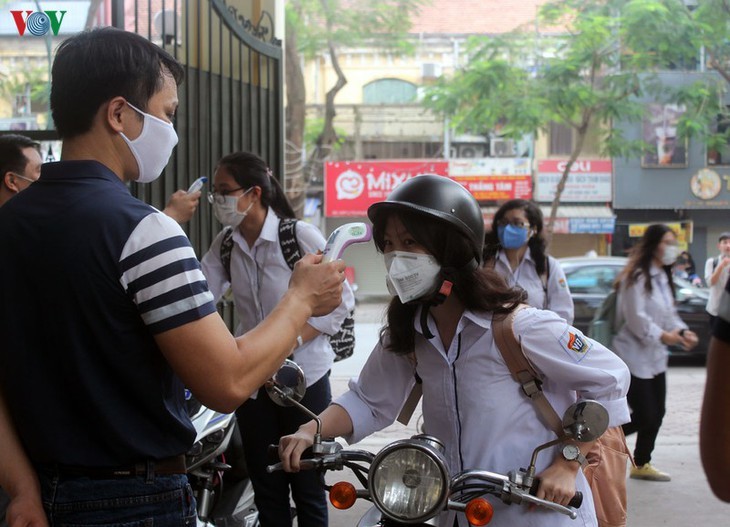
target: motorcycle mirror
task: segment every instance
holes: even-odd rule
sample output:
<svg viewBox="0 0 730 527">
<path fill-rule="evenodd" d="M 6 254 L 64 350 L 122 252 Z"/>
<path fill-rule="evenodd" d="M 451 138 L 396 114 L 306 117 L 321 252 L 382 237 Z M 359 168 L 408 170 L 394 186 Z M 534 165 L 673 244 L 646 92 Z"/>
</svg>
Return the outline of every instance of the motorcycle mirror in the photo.
<svg viewBox="0 0 730 527">
<path fill-rule="evenodd" d="M 296 363 L 286 358 L 283 364 L 270 380 L 266 383 L 265 387 L 269 396 L 277 405 L 285 407 L 292 406 L 303 398 L 306 390 L 306 379 L 303 371 Z"/>
<path fill-rule="evenodd" d="M 562 421 L 563 428 L 567 435 L 573 439 L 580 442 L 589 442 L 595 440 L 605 432 L 608 427 L 608 413 L 605 407 L 601 403 L 591 400 L 584 400 L 573 404 L 565 411 Z"/>
</svg>

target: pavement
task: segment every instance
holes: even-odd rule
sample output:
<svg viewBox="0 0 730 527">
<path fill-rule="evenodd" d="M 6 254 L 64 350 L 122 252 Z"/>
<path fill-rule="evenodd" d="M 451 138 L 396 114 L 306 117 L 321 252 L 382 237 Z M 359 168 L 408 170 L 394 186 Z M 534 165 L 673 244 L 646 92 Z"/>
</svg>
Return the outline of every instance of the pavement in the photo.
<svg viewBox="0 0 730 527">
<path fill-rule="evenodd" d="M 705 380 L 705 368 L 701 366 L 678 366 L 670 366 L 668 374 L 667 414 L 658 437 L 652 463 L 660 469 L 672 475 L 672 482 L 651 482 L 628 479 L 629 506 L 627 527 L 652 527 L 657 526 L 684 527 L 688 524 L 701 525 L 730 525 L 730 505 L 716 499 L 709 488 L 699 457 L 698 438 L 700 409 Z M 356 349 L 353 356 L 334 365 L 331 376 L 333 398 L 347 391 L 347 381 L 357 375 L 377 340 L 386 306 L 384 302 L 360 302 L 356 309 L 355 316 Z M 417 432 L 416 424 L 421 408 L 417 408 L 408 427 L 397 423 L 363 440 L 356 447 L 376 452 L 394 440 L 409 437 Z M 370 504 L 359 499 L 354 507 L 346 512 L 330 508 L 330 526 L 354 525 Z M 346 471 L 329 473 L 327 478 L 329 482 L 350 478 Z M 633 450 L 635 435 L 626 439 Z"/>
</svg>

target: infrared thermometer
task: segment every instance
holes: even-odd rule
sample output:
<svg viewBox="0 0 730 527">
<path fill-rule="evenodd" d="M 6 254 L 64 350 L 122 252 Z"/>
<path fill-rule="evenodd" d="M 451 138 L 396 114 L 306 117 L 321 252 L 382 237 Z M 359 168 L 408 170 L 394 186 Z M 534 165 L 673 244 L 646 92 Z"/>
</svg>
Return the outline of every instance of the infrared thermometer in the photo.
<svg viewBox="0 0 730 527">
<path fill-rule="evenodd" d="M 346 248 L 353 244 L 369 242 L 372 238 L 372 231 L 371 226 L 363 222 L 355 222 L 342 225 L 333 231 L 328 238 L 323 251 L 323 262 L 327 262 L 340 259 Z"/>
<path fill-rule="evenodd" d="M 187 192 L 189 194 L 199 191 L 202 187 L 207 181 L 208 178 L 203 176 L 204 177 L 200 177 L 194 181 L 188 189 Z"/>
</svg>

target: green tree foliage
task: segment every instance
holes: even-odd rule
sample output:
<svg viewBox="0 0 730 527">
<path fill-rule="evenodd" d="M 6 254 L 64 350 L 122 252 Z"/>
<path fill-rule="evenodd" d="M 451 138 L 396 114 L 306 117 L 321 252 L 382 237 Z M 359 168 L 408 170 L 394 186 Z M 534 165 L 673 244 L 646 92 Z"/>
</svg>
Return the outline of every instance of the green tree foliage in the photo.
<svg viewBox="0 0 730 527">
<path fill-rule="evenodd" d="M 342 140 L 334 126 L 336 95 L 347 83 L 347 78 L 338 58 L 339 49 L 363 47 L 387 49 L 392 52 L 408 53 L 413 47 L 407 36 L 412 14 L 430 0 L 371 0 L 360 2 L 348 0 L 288 0 L 286 8 L 287 148 L 287 172 L 292 175 L 294 191 L 288 193 L 295 205 L 303 198 L 304 175 L 322 171 L 322 163 L 330 153 Z M 320 130 L 316 135 L 314 151 L 308 153 L 302 167 L 302 151 L 305 133 L 311 134 L 312 125 L 305 125 L 305 85 L 301 67 L 302 59 L 312 59 L 327 54 L 337 77 L 333 85 L 327 89 L 324 114 Z"/>
<path fill-rule="evenodd" d="M 649 146 L 639 141 L 629 140 L 610 125 L 615 121 L 636 122 L 642 118 L 646 108 L 638 99 L 651 97 L 688 106 L 679 133 L 689 134 L 707 129 L 708 117 L 717 111 L 717 90 L 708 80 L 679 92 L 671 92 L 659 83 L 657 73 L 697 60 L 700 49 L 711 33 L 709 23 L 701 22 L 699 9 L 691 13 L 681 0 L 556 0 L 542 6 L 535 22 L 498 38 L 489 37 L 473 38 L 469 45 L 472 60 L 452 77 L 443 79 L 426 94 L 425 103 L 429 108 L 450 118 L 457 130 L 483 134 L 498 131 L 501 136 L 518 138 L 527 133 L 547 133 L 552 122 L 568 126 L 574 131 L 574 146 L 556 192 L 548 222 L 550 233 L 570 169 L 583 150 L 590 129 L 600 128 L 599 145 L 602 154 L 610 156 L 637 155 Z M 713 35 L 727 30 L 729 16 L 725 14 L 723 23 L 713 19 Z M 712 19 L 712 8 L 702 6 L 702 15 Z M 730 0 L 707 0 L 707 4 L 727 4 Z M 726 35 L 717 46 L 725 50 L 728 41 Z M 715 106 L 710 110 L 713 93 Z"/>
</svg>

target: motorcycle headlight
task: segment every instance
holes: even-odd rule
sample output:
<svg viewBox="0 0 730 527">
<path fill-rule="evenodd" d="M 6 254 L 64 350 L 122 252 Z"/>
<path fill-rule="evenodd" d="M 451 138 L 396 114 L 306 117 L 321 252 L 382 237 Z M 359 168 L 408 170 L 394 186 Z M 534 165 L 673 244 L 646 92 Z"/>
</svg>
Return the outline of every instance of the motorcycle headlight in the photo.
<svg viewBox="0 0 730 527">
<path fill-rule="evenodd" d="M 407 440 L 397 441 L 386 446 L 375 457 L 369 470 L 369 488 L 373 502 L 386 517 L 402 523 L 418 523 L 431 518 L 445 508 L 448 498 L 448 485 L 449 479 L 446 461 L 443 454 L 443 444 L 437 439 L 430 436 L 420 435 Z"/>
</svg>

